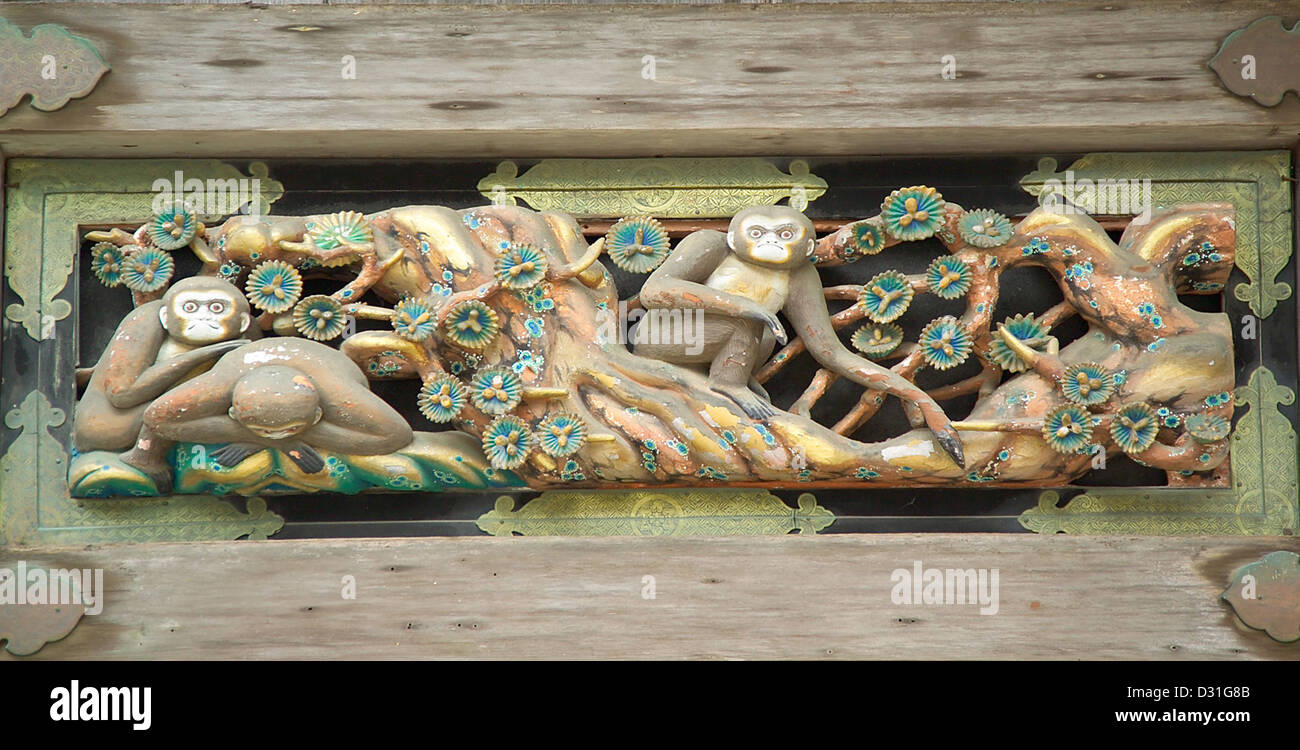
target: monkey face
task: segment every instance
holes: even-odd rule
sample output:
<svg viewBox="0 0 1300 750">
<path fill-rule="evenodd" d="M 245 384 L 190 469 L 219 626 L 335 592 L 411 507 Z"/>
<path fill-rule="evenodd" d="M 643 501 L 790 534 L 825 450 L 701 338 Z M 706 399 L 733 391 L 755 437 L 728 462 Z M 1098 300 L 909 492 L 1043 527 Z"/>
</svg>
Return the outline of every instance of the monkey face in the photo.
<svg viewBox="0 0 1300 750">
<path fill-rule="evenodd" d="M 319 422 L 323 414 L 316 385 L 307 375 L 291 367 L 272 365 L 255 368 L 236 381 L 227 415 L 261 439 L 278 440 L 296 435 Z"/>
<path fill-rule="evenodd" d="M 191 345 L 202 345 L 236 338 L 247 330 L 251 322 L 248 305 L 242 294 L 230 284 L 219 280 L 194 277 L 177 284 L 164 296 L 163 305 L 159 311 L 160 322 L 172 338 Z M 188 284 L 183 282 L 200 282 Z"/>
<path fill-rule="evenodd" d="M 792 266 L 804 261 L 812 252 L 815 242 L 815 232 L 811 222 L 801 213 L 785 206 L 747 208 L 734 217 L 728 230 L 728 245 L 741 257 L 752 262 L 775 266 Z"/>
</svg>

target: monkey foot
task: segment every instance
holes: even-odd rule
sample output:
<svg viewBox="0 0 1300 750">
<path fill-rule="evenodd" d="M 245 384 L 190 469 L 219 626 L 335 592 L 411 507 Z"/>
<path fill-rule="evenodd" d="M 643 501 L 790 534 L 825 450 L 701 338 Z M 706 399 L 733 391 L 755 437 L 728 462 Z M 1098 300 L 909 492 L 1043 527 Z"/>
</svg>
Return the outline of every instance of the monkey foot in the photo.
<svg viewBox="0 0 1300 750">
<path fill-rule="evenodd" d="M 170 494 L 173 486 L 173 470 L 171 465 L 165 461 L 146 460 L 129 452 L 121 456 L 121 461 L 128 466 L 132 467 L 150 479 L 154 484 L 158 495 L 165 495 Z"/>
<path fill-rule="evenodd" d="M 262 446 L 250 443 L 232 443 L 223 446 L 211 453 L 211 457 L 218 466 L 229 468 L 236 466 L 250 456 L 266 449 Z"/>
<path fill-rule="evenodd" d="M 959 467 L 965 468 L 965 461 L 962 441 L 957 430 L 950 425 L 937 429 L 931 428 L 937 442 Z"/>
<path fill-rule="evenodd" d="M 78 498 L 98 498 L 155 496 L 161 493 L 153 480 L 135 467 L 123 461 L 117 452 L 95 451 L 79 455 L 71 462 L 68 480 L 70 496 Z"/>
<path fill-rule="evenodd" d="M 315 449 L 303 443 L 298 444 L 288 448 L 283 451 L 302 471 L 308 474 L 320 473 L 325 467 L 325 461 Z"/>
<path fill-rule="evenodd" d="M 765 419 L 777 413 L 777 409 L 762 397 L 744 386 L 711 385 L 711 389 L 735 402 L 751 419 Z"/>
</svg>

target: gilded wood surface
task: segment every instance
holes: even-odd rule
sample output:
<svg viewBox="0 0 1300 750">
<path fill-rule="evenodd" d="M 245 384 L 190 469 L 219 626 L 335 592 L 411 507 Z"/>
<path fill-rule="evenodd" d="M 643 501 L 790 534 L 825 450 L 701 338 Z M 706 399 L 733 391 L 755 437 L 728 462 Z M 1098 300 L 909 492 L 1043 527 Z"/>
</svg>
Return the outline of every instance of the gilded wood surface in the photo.
<svg viewBox="0 0 1300 750">
<path fill-rule="evenodd" d="M 1300 550 L 1294 538 L 1233 539 L 914 534 L 733 538 L 611 539 L 517 538 L 116 545 L 25 551 L 28 566 L 105 568 L 104 609 L 31 659 L 422 659 L 441 658 L 658 659 L 709 658 L 886 659 L 1300 659 L 1300 649 L 1240 625 L 1220 595 L 1238 569 L 1274 550 Z M 892 571 L 913 568 L 918 560 L 927 568 L 999 569 L 999 612 L 980 616 L 978 605 L 910 606 L 891 602 Z M 355 577 L 356 599 L 343 599 L 344 576 Z M 16 555 L 0 553 L 0 567 L 14 567 Z"/>
</svg>

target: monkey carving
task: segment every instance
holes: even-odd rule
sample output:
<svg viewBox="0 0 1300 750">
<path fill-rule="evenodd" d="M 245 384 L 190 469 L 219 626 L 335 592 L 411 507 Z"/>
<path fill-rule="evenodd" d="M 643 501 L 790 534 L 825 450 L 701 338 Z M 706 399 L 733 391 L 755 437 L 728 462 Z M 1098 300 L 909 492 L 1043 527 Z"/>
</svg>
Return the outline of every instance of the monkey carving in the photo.
<svg viewBox="0 0 1300 750">
<path fill-rule="evenodd" d="M 242 292 L 226 281 L 208 277 L 192 277 L 175 283 L 160 300 L 142 304 L 124 319 L 95 366 L 84 394 L 75 408 L 73 435 L 77 451 L 125 451 L 134 444 L 141 429 L 143 414 L 149 403 L 174 385 L 194 375 L 231 350 L 249 342 L 244 336 L 251 323 L 250 308 Z"/>
<path fill-rule="evenodd" d="M 411 427 L 399 413 L 369 390 L 368 379 L 351 359 L 330 346 L 301 338 L 275 337 L 253 342 L 225 355 L 208 371 L 171 390 L 153 402 L 145 412 L 140 441 L 123 459 L 159 482 L 167 483 L 171 476 L 165 457 L 173 442 L 223 443 L 210 457 L 220 465 L 229 467 L 262 450 L 273 449 L 286 454 L 304 473 L 317 473 L 326 467 L 317 449 L 353 455 L 382 455 L 404 448 L 414 439 Z"/>
<path fill-rule="evenodd" d="M 811 221 L 800 212 L 784 206 L 746 208 L 734 217 L 726 234 L 711 230 L 696 231 L 682 240 L 667 259 L 645 282 L 639 297 L 646 310 L 704 309 L 703 345 L 658 341 L 656 337 L 634 337 L 636 354 L 678 364 L 708 367 L 710 388 L 733 401 L 753 419 L 763 419 L 777 412 L 752 376 L 755 368 L 769 357 L 777 343 L 784 344 L 788 337 L 776 313 L 783 312 L 820 365 L 867 388 L 887 392 L 916 405 L 937 441 L 959 466 L 965 466 L 961 440 L 942 409 L 928 394 L 899 375 L 853 353 L 841 343 L 831 323 L 819 275 L 810 258 L 817 238 Z M 654 318 L 648 313 L 641 326 Z"/>
</svg>

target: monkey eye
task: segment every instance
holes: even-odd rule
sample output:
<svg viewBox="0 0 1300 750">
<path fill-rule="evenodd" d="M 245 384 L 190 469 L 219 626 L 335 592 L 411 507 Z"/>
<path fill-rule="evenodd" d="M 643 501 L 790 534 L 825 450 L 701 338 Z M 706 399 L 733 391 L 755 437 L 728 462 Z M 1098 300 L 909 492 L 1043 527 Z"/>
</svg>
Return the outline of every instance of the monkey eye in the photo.
<svg viewBox="0 0 1300 750">
<path fill-rule="evenodd" d="M 225 304 L 219 301 L 216 301 L 209 304 L 209 308 L 211 312 L 219 314 L 223 312 L 225 308 Z"/>
<path fill-rule="evenodd" d="M 183 304 L 182 307 L 183 310 L 188 313 L 195 313 L 198 309 L 198 304 L 192 301 L 190 301 Z"/>
<path fill-rule="evenodd" d="M 749 230 L 749 234 L 751 237 L 756 239 L 761 237 L 763 233 L 761 229 L 756 227 Z"/>
<path fill-rule="evenodd" d="M 787 229 L 780 232 L 781 239 L 788 240 L 792 239 L 794 235 L 792 231 Z"/>
</svg>

